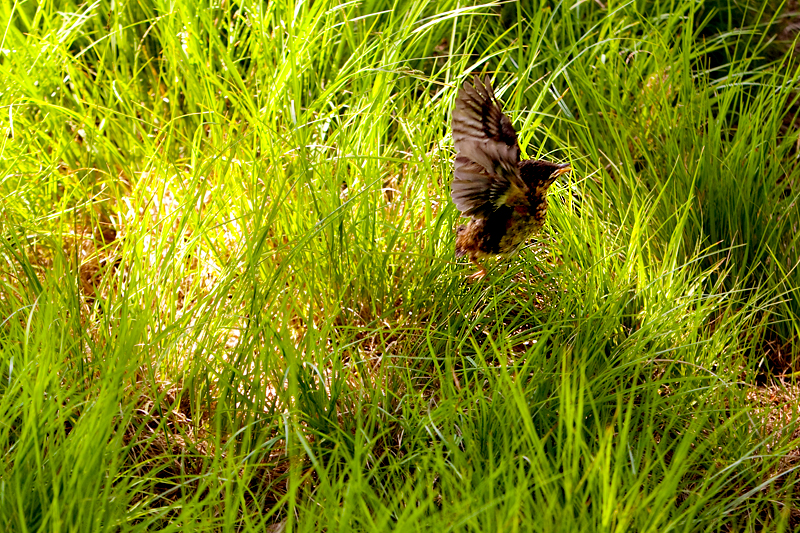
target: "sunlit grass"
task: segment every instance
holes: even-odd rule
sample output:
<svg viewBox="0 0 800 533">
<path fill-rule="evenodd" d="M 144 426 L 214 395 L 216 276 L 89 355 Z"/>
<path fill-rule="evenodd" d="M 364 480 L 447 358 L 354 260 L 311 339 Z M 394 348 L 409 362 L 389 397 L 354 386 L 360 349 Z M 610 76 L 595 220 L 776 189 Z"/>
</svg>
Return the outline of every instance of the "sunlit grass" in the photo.
<svg viewBox="0 0 800 533">
<path fill-rule="evenodd" d="M 692 531 L 791 530 L 798 526 L 795 358 L 798 334 L 797 69 L 788 44 L 773 39 L 788 22 L 779 5 L 758 11 L 688 2 L 560 5 L 425 3 L 359 3 L 121 4 L 101 2 L 5 5 L 0 58 L 0 347 L 0 524 L 3 530 L 332 531 Z M 458 86 L 471 72 L 491 75 L 527 156 L 570 162 L 575 171 L 552 188 L 548 224 L 529 246 L 508 261 L 490 262 L 486 280 L 466 282 L 471 269 L 452 255 L 457 212 L 448 199 L 453 152 L 448 119 Z"/>
</svg>

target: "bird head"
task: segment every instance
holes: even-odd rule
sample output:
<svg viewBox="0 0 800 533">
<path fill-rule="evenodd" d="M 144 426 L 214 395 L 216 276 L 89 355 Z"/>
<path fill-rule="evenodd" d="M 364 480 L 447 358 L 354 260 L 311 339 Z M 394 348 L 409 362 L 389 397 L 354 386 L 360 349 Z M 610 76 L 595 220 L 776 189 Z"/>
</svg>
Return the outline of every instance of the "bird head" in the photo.
<svg viewBox="0 0 800 533">
<path fill-rule="evenodd" d="M 545 187 L 549 187 L 559 176 L 569 173 L 572 169 L 570 165 L 565 163 L 563 164 L 556 164 L 550 163 L 548 169 L 545 169 L 546 173 L 547 171 L 551 172 L 545 181 Z"/>
<path fill-rule="evenodd" d="M 522 177 L 533 193 L 542 196 L 546 194 L 549 187 L 558 177 L 564 174 L 569 173 L 572 169 L 569 164 L 558 164 L 542 160 L 531 160 L 523 162 L 521 169 Z"/>
</svg>

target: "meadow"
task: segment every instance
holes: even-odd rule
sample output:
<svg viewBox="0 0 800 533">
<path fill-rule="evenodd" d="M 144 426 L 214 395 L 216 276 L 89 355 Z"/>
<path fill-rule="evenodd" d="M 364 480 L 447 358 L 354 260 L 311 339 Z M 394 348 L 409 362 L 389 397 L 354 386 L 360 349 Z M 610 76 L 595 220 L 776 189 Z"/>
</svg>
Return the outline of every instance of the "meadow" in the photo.
<svg viewBox="0 0 800 533">
<path fill-rule="evenodd" d="M 459 0 L 268 1 L 42 0 L 0 4 L 0 530 L 11 532 L 571 531 L 666 532 L 792 531 L 799 527 L 800 247 L 797 24 L 796 3 L 671 0 L 482 3 Z M 475 267 L 453 256 L 458 213 L 448 196 L 454 155 L 449 116 L 459 87 L 474 74 L 488 74 L 516 129 L 523 155 L 571 164 L 573 171 L 552 186 L 547 225 L 515 257 L 489 262 L 485 280 L 467 281 Z"/>
</svg>

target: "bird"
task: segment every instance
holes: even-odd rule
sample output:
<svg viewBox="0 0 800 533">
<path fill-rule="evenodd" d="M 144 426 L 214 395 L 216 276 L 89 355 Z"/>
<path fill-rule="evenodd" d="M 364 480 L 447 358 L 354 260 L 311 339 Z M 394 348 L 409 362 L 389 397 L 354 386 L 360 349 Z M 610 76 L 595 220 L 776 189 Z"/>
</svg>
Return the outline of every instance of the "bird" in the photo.
<svg viewBox="0 0 800 533">
<path fill-rule="evenodd" d="M 466 257 L 480 269 L 469 279 L 482 279 L 488 272 L 480 260 L 495 255 L 507 257 L 515 253 L 529 237 L 543 227 L 547 212 L 547 193 L 550 186 L 558 177 L 572 171 L 571 166 L 537 159 L 522 160 L 515 129 L 494 93 L 489 77 L 487 74 L 482 81 L 476 76 L 464 82 L 457 95 L 452 116 L 452 135 L 456 153 L 453 178 L 451 184 L 451 197 L 462 216 L 471 219 L 456 229 L 455 256 Z"/>
</svg>

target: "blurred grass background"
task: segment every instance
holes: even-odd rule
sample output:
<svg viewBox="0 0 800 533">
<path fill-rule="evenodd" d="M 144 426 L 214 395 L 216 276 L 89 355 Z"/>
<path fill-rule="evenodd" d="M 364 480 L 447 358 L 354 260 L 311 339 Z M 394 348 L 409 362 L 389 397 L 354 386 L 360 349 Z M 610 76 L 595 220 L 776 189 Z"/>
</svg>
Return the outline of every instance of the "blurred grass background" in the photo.
<svg viewBox="0 0 800 533">
<path fill-rule="evenodd" d="M 798 497 L 798 180 L 796 2 L 596 2 L 557 3 L 204 1 L 195 5 L 152 0 L 42 1 L 3 3 L 0 59 L 0 529 L 16 531 L 791 531 L 800 524 Z M 575 171 L 553 187 L 547 227 L 510 261 L 493 263 L 484 282 L 467 283 L 471 268 L 452 257 L 457 212 L 448 199 L 453 153 L 448 121 L 457 88 L 474 73 L 489 73 L 527 155 L 571 163 Z"/>
</svg>

